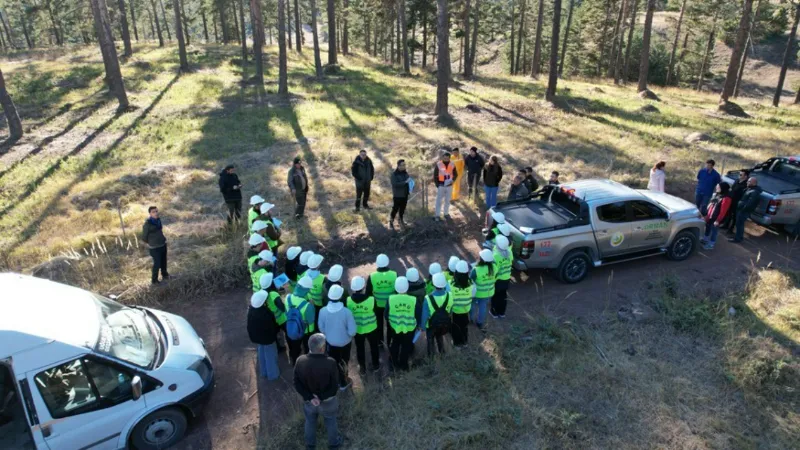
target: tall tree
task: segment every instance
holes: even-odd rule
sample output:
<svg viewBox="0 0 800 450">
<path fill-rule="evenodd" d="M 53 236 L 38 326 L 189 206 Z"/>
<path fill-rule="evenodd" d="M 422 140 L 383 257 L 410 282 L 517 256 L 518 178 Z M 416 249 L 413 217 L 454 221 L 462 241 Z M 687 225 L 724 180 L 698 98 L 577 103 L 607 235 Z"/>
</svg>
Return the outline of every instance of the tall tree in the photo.
<svg viewBox="0 0 800 450">
<path fill-rule="evenodd" d="M 204 35 L 205 43 L 209 43 L 209 34 L 208 30 L 206 12 L 204 7 L 203 6 L 200 10 L 201 18 L 203 26 L 203 31 Z"/>
<path fill-rule="evenodd" d="M 606 75 L 608 78 L 613 77 L 616 70 L 617 55 L 619 48 L 621 36 L 621 27 L 624 20 L 624 15 L 626 4 L 626 0 L 622 0 L 618 11 L 618 15 L 615 24 L 614 31 L 612 37 L 612 46 L 609 61 L 610 61 Z"/>
<path fill-rule="evenodd" d="M 558 79 L 558 71 L 559 39 L 560 33 L 561 11 L 562 7 L 561 0 L 554 0 L 554 7 L 551 40 L 549 78 L 546 93 L 546 100 L 551 102 L 555 99 Z"/>
<path fill-rule="evenodd" d="M 120 13 L 119 17 L 121 32 L 124 48 L 123 57 L 131 57 L 133 52 L 132 49 L 130 35 L 126 12 L 127 12 L 124 0 L 118 0 L 119 13 Z"/>
<path fill-rule="evenodd" d="M 164 28 L 166 31 L 168 40 L 171 42 L 172 38 L 169 26 L 169 20 L 168 22 L 166 11 L 162 0 L 158 0 L 162 13 Z"/>
<path fill-rule="evenodd" d="M 117 98 L 120 110 L 128 109 L 129 104 L 119 64 L 118 57 L 112 36 L 110 23 L 107 6 L 105 0 L 90 0 L 91 7 L 94 19 L 95 27 L 106 71 L 106 81 L 111 91 Z"/>
<path fill-rule="evenodd" d="M 676 27 L 676 32 L 668 65 L 668 69 L 666 79 L 666 83 L 667 85 L 671 84 L 672 76 L 674 72 L 675 62 L 676 55 L 679 41 L 682 23 L 687 3 L 687 0 L 683 0 L 682 2 L 680 11 Z"/>
<path fill-rule="evenodd" d="M 516 17 L 515 10 L 516 4 L 515 0 L 511 0 L 510 31 L 510 55 L 509 59 L 510 63 L 509 66 L 510 68 L 509 73 L 514 76 L 515 72 L 515 23 Z"/>
<path fill-rule="evenodd" d="M 712 22 L 712 26 L 709 32 L 708 38 L 698 77 L 698 82 L 696 88 L 697 91 L 701 91 L 703 84 L 706 70 L 708 66 L 711 54 L 714 48 L 716 31 L 717 22 L 719 14 L 719 8 L 715 8 Z"/>
<path fill-rule="evenodd" d="M 450 32 L 449 27 L 448 0 L 437 0 L 437 92 L 435 108 L 435 113 L 438 119 L 442 120 L 449 117 L 449 94 L 448 90 L 451 71 L 451 65 L 449 49 L 449 38 Z"/>
<path fill-rule="evenodd" d="M 403 72 L 410 75 L 410 63 L 408 41 L 408 30 L 406 18 L 406 4 L 405 0 L 398 0 L 399 21 L 401 28 L 402 49 L 403 61 Z"/>
<path fill-rule="evenodd" d="M 784 54 L 777 87 L 773 99 L 773 106 L 777 107 L 779 105 L 787 70 L 792 57 L 792 54 L 795 50 L 795 40 L 799 21 L 800 23 L 800 2 L 798 2 L 795 9 L 795 17 L 789 36 Z M 800 88 L 798 88 L 798 98 L 800 98 Z"/>
<path fill-rule="evenodd" d="M 605 57 L 605 53 L 607 34 L 608 27 L 611 20 L 612 7 L 613 5 L 612 0 L 606 0 L 605 15 L 605 19 L 603 23 L 599 44 L 599 56 L 597 62 L 597 75 L 602 77 L 602 65 L 604 61 Z"/>
<path fill-rule="evenodd" d="M 294 17 L 295 35 L 295 39 L 296 49 L 297 53 L 302 53 L 302 23 L 300 19 L 300 15 L 299 0 L 294 0 Z"/>
<path fill-rule="evenodd" d="M 180 66 L 180 72 L 188 72 L 189 68 L 185 42 L 180 11 L 180 0 L 173 0 L 173 9 L 175 20 L 175 32 L 178 43 Z"/>
<path fill-rule="evenodd" d="M 286 27 L 286 13 L 285 8 L 286 2 L 291 0 L 278 0 L 278 34 L 279 56 L 279 81 L 278 94 L 282 96 L 288 96 L 288 79 L 287 56 L 287 47 L 286 42 L 287 38 Z"/>
<path fill-rule="evenodd" d="M 343 0 L 342 25 L 342 40 L 341 45 L 343 54 L 348 56 L 349 52 L 349 19 L 350 9 L 349 0 Z M 407 50 L 407 46 L 405 46 L 406 52 Z M 404 0 L 402 4 L 405 4 Z"/>
<path fill-rule="evenodd" d="M 222 43 L 227 44 L 230 38 L 228 26 L 226 18 L 226 9 L 225 0 L 215 0 L 215 5 L 217 9 L 219 16 L 222 38 Z"/>
<path fill-rule="evenodd" d="M 244 13 L 245 5 L 246 0 L 241 0 L 239 11 L 239 15 L 241 24 L 241 36 L 242 56 L 242 60 L 247 63 L 248 55 L 246 37 L 245 17 Z M 252 29 L 255 31 L 255 28 Z"/>
<path fill-rule="evenodd" d="M 520 61 L 522 50 L 522 44 L 524 40 L 525 26 L 525 16 L 526 12 L 527 0 L 520 0 L 522 1 L 520 13 L 519 27 L 517 37 L 517 47 L 516 56 L 514 64 L 514 74 L 521 72 Z"/>
<path fill-rule="evenodd" d="M 626 46 L 624 65 L 623 73 L 622 77 L 624 83 L 628 83 L 629 77 L 630 59 L 634 32 L 637 16 L 638 4 L 640 0 L 632 0 L 632 11 L 630 15 L 630 24 L 628 32 L 628 36 Z"/>
<path fill-rule="evenodd" d="M 261 0 L 250 0 L 251 21 L 253 32 L 253 49 L 255 66 L 255 80 L 260 89 L 264 83 L 264 70 L 263 57 L 264 33 L 263 16 L 261 8 Z"/>
<path fill-rule="evenodd" d="M 569 4 L 567 20 L 566 27 L 564 34 L 564 39 L 562 45 L 561 55 L 559 60 L 558 75 L 562 77 L 563 71 L 564 61 L 566 58 L 566 54 L 569 35 L 571 27 L 574 6 L 575 0 L 569 0 Z"/>
<path fill-rule="evenodd" d="M 729 103 L 729 99 L 733 92 L 741 58 L 747 36 L 748 26 L 749 26 L 753 0 L 744 0 L 744 4 L 734 45 L 725 80 L 720 98 L 720 103 L 725 104 Z"/>
<path fill-rule="evenodd" d="M 17 110 L 13 101 L 7 90 L 2 71 L 0 69 L 0 106 L 2 106 L 9 128 L 9 139 L 15 141 L 23 136 L 23 130 Z"/>
<path fill-rule="evenodd" d="M 427 29 L 428 21 L 428 10 L 425 6 L 421 13 L 422 17 L 423 29 L 423 34 L 422 57 L 422 68 L 427 68 L 428 43 L 428 27 Z"/>
<path fill-rule="evenodd" d="M 619 29 L 618 43 L 615 60 L 613 62 L 613 75 L 615 85 L 619 85 L 622 77 L 623 67 L 623 47 L 625 43 L 624 37 L 627 26 L 627 18 L 631 6 L 631 2 L 635 2 L 638 0 L 625 0 L 622 14 L 620 17 L 621 25 Z"/>
<path fill-rule="evenodd" d="M 130 0 L 129 3 L 130 10 L 131 16 L 131 23 L 134 34 L 135 39 L 138 43 L 139 39 L 135 10 L 134 6 L 135 0 Z"/>
<path fill-rule="evenodd" d="M 480 16 L 480 0 L 475 0 L 473 11 L 473 17 L 472 34 L 471 45 L 469 51 L 469 73 L 467 74 L 465 69 L 465 75 L 470 77 L 474 75 L 476 66 L 476 57 Z"/>
<path fill-rule="evenodd" d="M 151 0 L 152 14 L 155 24 L 155 26 L 159 43 L 159 47 L 164 47 L 164 41 L 159 21 L 157 12 L 157 8 L 155 0 Z"/>
<path fill-rule="evenodd" d="M 756 5 L 755 12 L 752 17 L 744 47 L 742 58 L 737 75 L 733 96 L 734 98 L 738 97 L 744 71 L 748 56 L 748 47 L 752 45 L 752 38 L 754 30 L 758 17 L 759 12 L 762 2 L 763 1 L 759 0 Z"/>
<path fill-rule="evenodd" d="M 651 35 L 652 33 L 652 25 L 655 6 L 655 0 L 647 0 L 647 8 L 643 32 L 641 53 L 640 57 L 639 76 L 637 91 L 641 93 L 648 90 L 649 59 Z"/>
<path fill-rule="evenodd" d="M 185 6 L 185 0 L 180 0 L 180 15 L 182 22 L 185 41 L 186 46 L 191 45 L 189 27 L 189 20 L 186 13 Z"/>
<path fill-rule="evenodd" d="M 336 40 L 337 42 L 336 27 L 335 0 L 327 0 L 328 37 L 329 42 L 328 45 L 328 64 L 333 65 L 338 64 Z"/>
<path fill-rule="evenodd" d="M 472 73 L 471 50 L 471 38 L 470 34 L 471 30 L 470 16 L 471 12 L 471 0 L 465 0 L 464 12 L 463 14 L 464 44 L 465 49 L 464 54 L 464 69 L 463 73 L 465 77 L 471 77 Z"/>
<path fill-rule="evenodd" d="M 319 12 L 317 6 L 316 0 L 310 0 L 310 4 L 312 11 L 312 21 L 311 25 L 312 29 L 313 47 L 315 67 L 315 73 L 318 78 L 323 77 L 318 34 L 318 18 Z"/>
</svg>

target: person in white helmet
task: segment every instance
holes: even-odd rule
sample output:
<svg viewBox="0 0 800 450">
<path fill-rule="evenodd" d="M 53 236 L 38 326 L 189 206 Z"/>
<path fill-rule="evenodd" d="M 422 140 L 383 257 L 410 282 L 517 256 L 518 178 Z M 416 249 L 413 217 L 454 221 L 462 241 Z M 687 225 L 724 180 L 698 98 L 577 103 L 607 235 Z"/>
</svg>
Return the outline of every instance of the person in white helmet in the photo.
<svg viewBox="0 0 800 450">
<path fill-rule="evenodd" d="M 408 280 L 404 277 L 397 277 L 394 289 L 396 293 L 391 295 L 387 302 L 385 312 L 388 325 L 392 330 L 393 338 L 390 348 L 390 360 L 392 369 L 409 370 L 408 361 L 414 346 L 413 337 L 418 325 L 416 318 L 417 303 L 416 298 L 408 294 Z"/>
<path fill-rule="evenodd" d="M 272 211 L 275 205 L 271 203 L 265 202 L 259 207 L 260 214 L 257 219 L 265 223 L 264 236 L 266 239 L 270 250 L 277 254 L 278 247 L 282 244 L 281 237 L 281 230 L 273 223 Z"/>
<path fill-rule="evenodd" d="M 462 260 L 457 263 L 454 279 L 451 285 L 451 291 L 453 299 L 452 317 L 453 321 L 451 332 L 453 339 L 453 343 L 456 348 L 468 345 L 468 335 L 469 313 L 471 309 L 473 299 L 472 295 L 473 289 L 473 284 L 469 278 L 469 266 L 467 262 Z"/>
<path fill-rule="evenodd" d="M 287 295 L 285 303 L 286 307 L 286 334 L 290 360 L 293 366 L 302 352 L 303 351 L 308 352 L 308 339 L 316 331 L 315 321 L 317 314 L 313 303 L 307 300 L 307 296 L 312 286 L 311 278 L 303 277 L 298 282 L 293 293 Z"/>
<path fill-rule="evenodd" d="M 472 307 L 470 311 L 470 318 L 472 322 L 476 324 L 479 329 L 484 331 L 486 323 L 487 303 L 493 297 L 495 289 L 496 273 L 493 252 L 488 249 L 482 249 L 479 254 L 480 258 L 473 269 L 470 274 L 470 278 L 475 284 L 475 294 Z"/>
<path fill-rule="evenodd" d="M 299 257 L 302 252 L 302 248 L 298 246 L 291 246 L 286 253 L 286 259 L 284 263 L 284 272 L 289 280 L 290 287 L 289 292 L 293 290 L 299 278 L 298 269 L 299 263 L 300 265 Z"/>
<path fill-rule="evenodd" d="M 486 242 L 491 242 L 491 245 L 484 244 L 484 247 L 487 248 L 492 249 L 494 242 L 494 238 L 501 233 L 499 226 L 506 223 L 504 214 L 500 212 L 493 211 L 490 216 L 491 221 L 487 224 L 487 228 L 484 229 L 484 233 L 486 237 Z"/>
<path fill-rule="evenodd" d="M 507 302 L 507 291 L 510 285 L 513 256 L 509 246 L 509 240 L 503 235 L 497 236 L 493 253 L 496 272 L 495 290 L 491 302 L 490 314 L 495 318 L 505 318 Z"/>
<path fill-rule="evenodd" d="M 265 245 L 266 241 L 262 235 L 256 234 L 252 234 L 248 240 L 248 251 L 246 256 L 247 260 L 247 269 L 252 276 L 254 264 L 258 259 L 258 255 L 261 251 L 266 250 Z"/>
<path fill-rule="evenodd" d="M 389 296 L 395 293 L 395 282 L 398 276 L 396 271 L 389 269 L 389 257 L 384 254 L 379 254 L 376 259 L 376 264 L 377 270 L 370 275 L 367 281 L 367 289 L 366 293 L 375 297 L 376 301 L 376 312 L 378 319 L 378 331 L 379 342 L 388 348 L 391 340 L 392 330 L 387 328 L 386 337 L 384 341 L 384 310 Z"/>
<path fill-rule="evenodd" d="M 372 371 L 376 372 L 380 370 L 379 352 L 379 341 L 377 330 L 376 302 L 373 296 L 366 293 L 366 282 L 364 278 L 360 276 L 356 276 L 351 280 L 350 287 L 351 293 L 347 299 L 345 306 L 352 312 L 356 323 L 356 333 L 355 338 L 357 357 L 360 374 L 367 374 L 366 357 L 366 342 L 368 342 L 370 348 L 371 366 Z"/>
<path fill-rule="evenodd" d="M 447 269 L 442 272 L 447 280 L 448 285 L 452 284 L 454 274 L 456 273 L 456 266 L 460 259 L 456 256 L 451 256 L 448 261 L 448 265 Z"/>
<path fill-rule="evenodd" d="M 314 251 L 306 250 L 301 253 L 299 257 L 299 263 L 297 266 L 297 271 L 298 277 L 302 277 L 302 276 L 308 269 L 308 261 L 310 257 L 314 255 Z"/>
<path fill-rule="evenodd" d="M 442 271 L 441 265 L 438 263 L 433 263 L 429 265 L 429 271 L 428 269 L 429 276 L 426 285 L 426 294 L 431 294 L 435 289 L 432 283 L 432 279 L 437 273 L 441 273 Z"/>
<path fill-rule="evenodd" d="M 312 286 L 307 298 L 313 303 L 317 309 L 323 307 L 327 299 L 324 298 L 324 293 L 323 284 L 325 276 L 321 272 L 321 265 L 324 259 L 320 254 L 313 254 L 308 260 L 308 270 L 301 276 L 310 278 L 312 281 Z"/>
<path fill-rule="evenodd" d="M 256 259 L 251 268 L 251 279 L 253 292 L 256 292 L 261 289 L 260 277 L 266 274 L 274 272 L 274 265 L 275 259 L 273 253 L 268 250 L 263 250 L 258 255 L 258 259 Z"/>
<path fill-rule="evenodd" d="M 266 304 L 269 309 L 272 313 L 279 331 L 283 331 L 283 340 L 280 339 L 280 332 L 278 336 L 278 353 L 285 351 L 286 321 L 286 307 L 281 297 L 281 293 L 284 287 L 278 288 L 274 282 L 274 276 L 271 272 L 260 276 L 260 282 L 262 290 L 268 293 Z"/>
<path fill-rule="evenodd" d="M 340 285 L 344 290 L 343 298 L 347 298 L 348 294 L 348 290 L 346 286 L 343 285 L 342 281 L 343 271 L 343 267 L 338 264 L 332 266 L 328 271 L 327 275 L 325 275 L 323 282 L 323 295 L 326 300 L 330 289 L 333 285 Z"/>
<path fill-rule="evenodd" d="M 278 364 L 277 335 L 278 328 L 275 321 L 275 317 L 266 304 L 268 299 L 268 292 L 264 290 L 259 290 L 252 295 L 247 317 L 247 330 L 250 340 L 257 345 L 257 350 L 258 370 L 260 375 L 271 381 L 279 378 L 280 372 Z"/>
<path fill-rule="evenodd" d="M 248 211 L 248 228 L 252 226 L 253 223 L 261 213 L 260 212 L 260 207 L 265 201 L 261 196 L 257 195 L 253 195 L 250 199 L 250 204 L 251 208 Z"/>
<path fill-rule="evenodd" d="M 427 290 L 426 282 L 420 275 L 418 269 L 414 268 L 409 268 L 406 272 L 406 279 L 408 280 L 409 284 L 408 294 L 416 297 L 421 309 L 422 302 L 428 293 Z"/>
<path fill-rule="evenodd" d="M 437 347 L 440 354 L 445 354 L 444 336 L 449 333 L 452 325 L 452 320 L 451 315 L 453 304 L 453 297 L 452 293 L 446 290 L 448 283 L 444 273 L 437 273 L 433 278 L 434 292 L 428 295 L 423 303 L 420 325 L 426 330 L 427 346 L 428 356 L 433 357 Z"/>
<path fill-rule="evenodd" d="M 356 335 L 357 329 L 353 314 L 350 310 L 344 307 L 343 300 L 344 289 L 339 285 L 333 285 L 328 294 L 329 303 L 319 312 L 319 330 L 325 335 L 328 346 L 328 353 L 337 363 L 339 371 L 339 387 L 343 392 L 351 383 L 347 373 L 350 359 L 352 338 Z"/>
</svg>

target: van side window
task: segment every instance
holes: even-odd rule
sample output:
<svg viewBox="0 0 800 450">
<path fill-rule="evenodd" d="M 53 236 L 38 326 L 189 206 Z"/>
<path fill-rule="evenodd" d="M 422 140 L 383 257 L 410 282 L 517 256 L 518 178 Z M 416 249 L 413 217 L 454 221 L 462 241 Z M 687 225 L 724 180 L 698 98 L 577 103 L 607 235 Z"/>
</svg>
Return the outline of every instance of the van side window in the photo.
<svg viewBox="0 0 800 450">
<path fill-rule="evenodd" d="M 657 206 L 649 202 L 637 200 L 628 202 L 630 204 L 634 221 L 660 219 L 666 218 L 665 212 Z"/>
<path fill-rule="evenodd" d="M 599 219 L 604 222 L 611 223 L 619 223 L 628 222 L 625 202 L 617 202 L 600 206 L 597 209 L 597 214 Z"/>
</svg>

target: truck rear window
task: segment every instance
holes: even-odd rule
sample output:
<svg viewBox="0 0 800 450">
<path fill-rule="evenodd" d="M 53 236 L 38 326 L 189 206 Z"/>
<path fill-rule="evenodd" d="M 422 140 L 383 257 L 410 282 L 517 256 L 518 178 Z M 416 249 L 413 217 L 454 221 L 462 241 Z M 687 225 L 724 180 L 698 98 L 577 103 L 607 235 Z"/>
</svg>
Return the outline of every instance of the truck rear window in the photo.
<svg viewBox="0 0 800 450">
<path fill-rule="evenodd" d="M 800 168 L 796 165 L 792 164 L 782 161 L 777 161 L 773 166 L 770 171 L 771 174 L 780 178 L 787 181 L 795 181 L 800 183 Z"/>
</svg>

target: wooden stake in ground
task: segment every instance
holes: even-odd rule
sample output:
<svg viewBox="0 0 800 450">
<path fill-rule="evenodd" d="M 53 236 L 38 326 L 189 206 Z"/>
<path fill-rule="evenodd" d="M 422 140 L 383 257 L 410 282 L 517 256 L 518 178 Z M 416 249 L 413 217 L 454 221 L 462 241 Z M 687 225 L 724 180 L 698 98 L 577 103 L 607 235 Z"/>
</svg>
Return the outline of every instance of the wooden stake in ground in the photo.
<svg viewBox="0 0 800 450">
<path fill-rule="evenodd" d="M 720 103 L 721 107 L 725 107 L 729 103 L 729 99 L 733 93 L 740 63 L 741 63 L 742 56 L 749 26 L 753 0 L 744 0 L 744 4 L 736 37 L 733 49 L 720 99 Z"/>
<path fill-rule="evenodd" d="M 796 7 L 795 16 L 783 58 L 779 79 L 773 99 L 773 106 L 777 107 L 779 105 L 787 70 L 792 56 L 792 52 L 795 51 L 795 40 L 798 26 L 798 22 L 800 22 L 800 2 Z M 800 89 L 798 89 L 798 99 L 800 99 Z"/>
<path fill-rule="evenodd" d="M 106 81 L 111 91 L 116 97 L 118 101 L 120 111 L 128 108 L 129 104 L 122 77 L 119 64 L 118 57 L 112 36 L 108 14 L 107 6 L 104 0 L 90 0 L 93 15 L 94 19 L 96 32 L 104 62 L 106 73 Z"/>
<path fill-rule="evenodd" d="M 6 88 L 2 70 L 0 70 L 0 105 L 3 108 L 9 128 L 10 135 L 10 140 L 14 141 L 17 140 L 23 136 L 23 130 L 17 110 L 13 101 Z"/>
<path fill-rule="evenodd" d="M 546 95 L 546 100 L 552 102 L 555 98 L 557 85 L 558 75 L 559 35 L 560 37 L 561 7 L 561 0 L 554 0 L 554 8 L 552 30 L 550 57 L 549 77 Z"/>
<path fill-rule="evenodd" d="M 189 70 L 188 60 L 184 38 L 183 28 L 180 11 L 180 0 L 173 0 L 173 6 L 175 21 L 175 32 L 178 42 L 180 65 L 180 72 L 186 72 Z"/>
<path fill-rule="evenodd" d="M 451 73 L 451 66 L 449 50 L 449 29 L 448 0 L 437 0 L 437 88 L 437 92 L 435 108 L 435 113 L 438 120 L 449 118 L 448 95 L 449 80 Z"/>
</svg>

